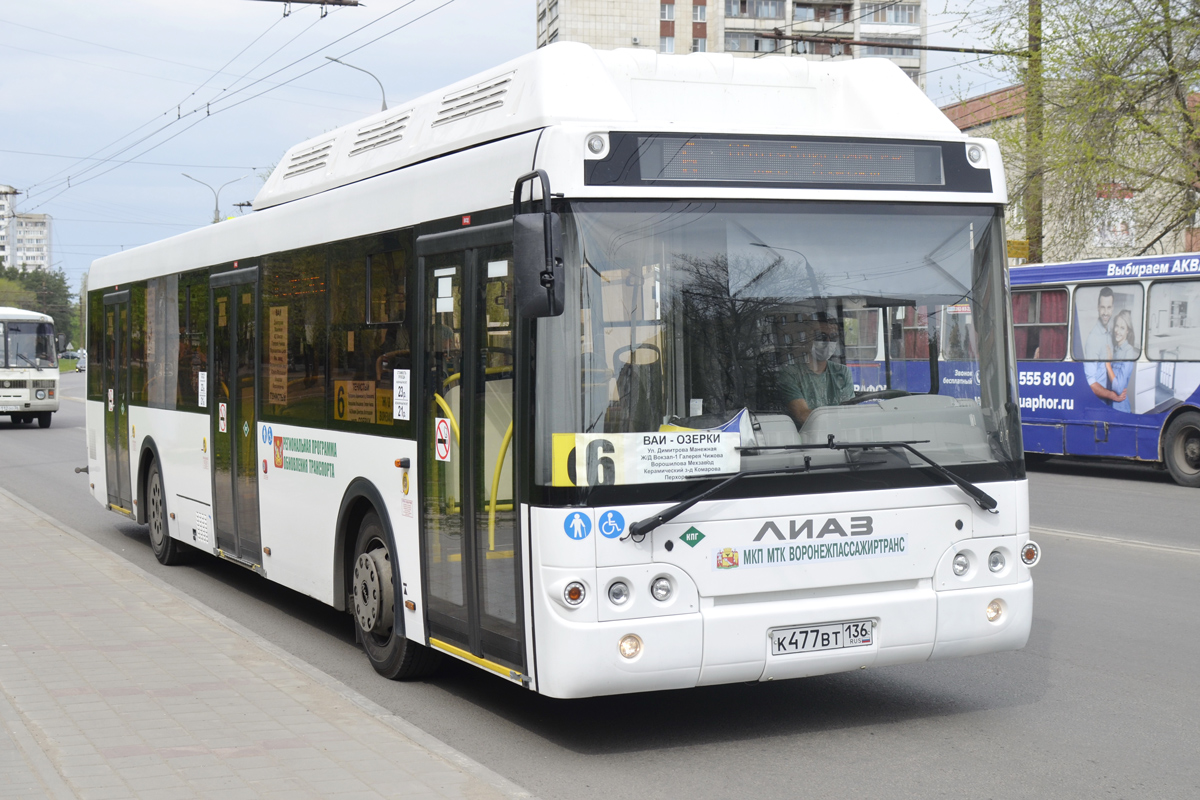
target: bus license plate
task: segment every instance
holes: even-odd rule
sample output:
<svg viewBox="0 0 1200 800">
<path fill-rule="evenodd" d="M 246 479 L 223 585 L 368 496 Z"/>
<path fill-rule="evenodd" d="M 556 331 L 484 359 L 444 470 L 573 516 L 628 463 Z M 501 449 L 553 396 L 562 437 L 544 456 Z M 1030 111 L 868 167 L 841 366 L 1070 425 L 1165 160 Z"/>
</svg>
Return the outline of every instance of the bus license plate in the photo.
<svg viewBox="0 0 1200 800">
<path fill-rule="evenodd" d="M 20 406 L 0 406 L 0 413 L 7 412 L 16 411 L 20 411 Z"/>
<path fill-rule="evenodd" d="M 772 655 L 778 655 L 854 647 L 868 646 L 873 643 L 873 625 L 871 620 L 858 620 L 849 622 L 820 624 L 809 626 L 774 629 L 769 632 Z"/>
</svg>

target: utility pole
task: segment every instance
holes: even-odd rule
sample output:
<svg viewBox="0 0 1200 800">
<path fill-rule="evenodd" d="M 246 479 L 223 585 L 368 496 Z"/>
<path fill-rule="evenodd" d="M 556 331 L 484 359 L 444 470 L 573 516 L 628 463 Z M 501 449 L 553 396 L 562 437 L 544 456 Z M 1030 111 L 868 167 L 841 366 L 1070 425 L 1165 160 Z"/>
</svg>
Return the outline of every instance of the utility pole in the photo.
<svg viewBox="0 0 1200 800">
<path fill-rule="evenodd" d="M 210 185 L 191 176 L 185 173 L 180 173 L 185 177 L 209 188 L 214 193 L 214 213 L 212 222 L 215 224 L 221 221 L 219 206 L 219 194 L 221 190 L 227 186 L 249 177 L 248 175 L 229 181 L 215 189 Z"/>
<path fill-rule="evenodd" d="M 1042 262 L 1044 258 L 1043 240 L 1044 162 L 1044 97 L 1042 47 L 1042 0 L 1028 0 L 1028 57 L 1025 76 L 1026 102 L 1025 120 L 1026 126 L 1026 162 L 1027 186 L 1024 205 L 1026 237 L 1029 249 L 1028 260 L 1032 263 Z"/>
<path fill-rule="evenodd" d="M 352 65 L 333 57 L 325 56 L 327 60 L 340 64 L 367 74 L 375 80 L 381 89 L 382 99 L 381 111 L 386 111 L 388 107 L 386 100 L 386 95 L 384 87 L 381 81 L 372 73 L 360 67 Z"/>
</svg>

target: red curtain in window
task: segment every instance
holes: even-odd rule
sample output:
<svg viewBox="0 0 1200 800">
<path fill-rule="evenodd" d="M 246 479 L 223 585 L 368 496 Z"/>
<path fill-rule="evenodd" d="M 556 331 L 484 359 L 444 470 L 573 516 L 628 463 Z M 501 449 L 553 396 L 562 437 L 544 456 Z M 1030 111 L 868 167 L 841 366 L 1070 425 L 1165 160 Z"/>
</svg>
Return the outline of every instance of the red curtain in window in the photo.
<svg viewBox="0 0 1200 800">
<path fill-rule="evenodd" d="M 1067 341 L 1067 328 L 1064 324 L 1060 326 L 1048 326 L 1040 328 L 1040 359 L 1060 360 L 1066 357 Z M 1066 294 L 1064 291 L 1063 295 L 1064 315 L 1065 319 L 1065 298 Z"/>
<path fill-rule="evenodd" d="M 1063 290 L 1041 292 L 1041 317 L 1039 321 L 1043 323 L 1067 323 L 1068 292 Z"/>
<path fill-rule="evenodd" d="M 1014 293 L 1012 298 L 1013 308 L 1013 318 L 1015 324 L 1021 324 L 1035 321 L 1030 319 L 1030 313 L 1033 297 L 1032 293 Z"/>
</svg>

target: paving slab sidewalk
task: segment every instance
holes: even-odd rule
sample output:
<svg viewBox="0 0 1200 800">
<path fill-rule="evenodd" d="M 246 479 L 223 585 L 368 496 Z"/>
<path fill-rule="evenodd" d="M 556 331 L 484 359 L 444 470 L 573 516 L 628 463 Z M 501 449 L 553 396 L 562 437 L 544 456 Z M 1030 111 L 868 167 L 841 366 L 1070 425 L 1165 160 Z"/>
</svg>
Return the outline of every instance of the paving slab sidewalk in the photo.
<svg viewBox="0 0 1200 800">
<path fill-rule="evenodd" d="M 0 798 L 223 798 L 494 798 L 531 797 L 527 792 L 345 686 L 0 489 L 0 779 Z"/>
</svg>

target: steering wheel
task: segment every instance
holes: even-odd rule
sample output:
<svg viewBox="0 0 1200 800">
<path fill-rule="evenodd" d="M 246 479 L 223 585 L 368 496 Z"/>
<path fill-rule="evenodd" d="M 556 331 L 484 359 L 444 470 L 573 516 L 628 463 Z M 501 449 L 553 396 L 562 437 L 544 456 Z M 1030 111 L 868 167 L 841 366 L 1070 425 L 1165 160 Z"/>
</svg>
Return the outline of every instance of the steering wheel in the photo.
<svg viewBox="0 0 1200 800">
<path fill-rule="evenodd" d="M 861 403 L 867 401 L 879 399 L 893 399 L 909 395 L 910 393 L 903 390 L 891 389 L 866 393 L 841 402 L 840 405 L 852 405 Z"/>
</svg>

